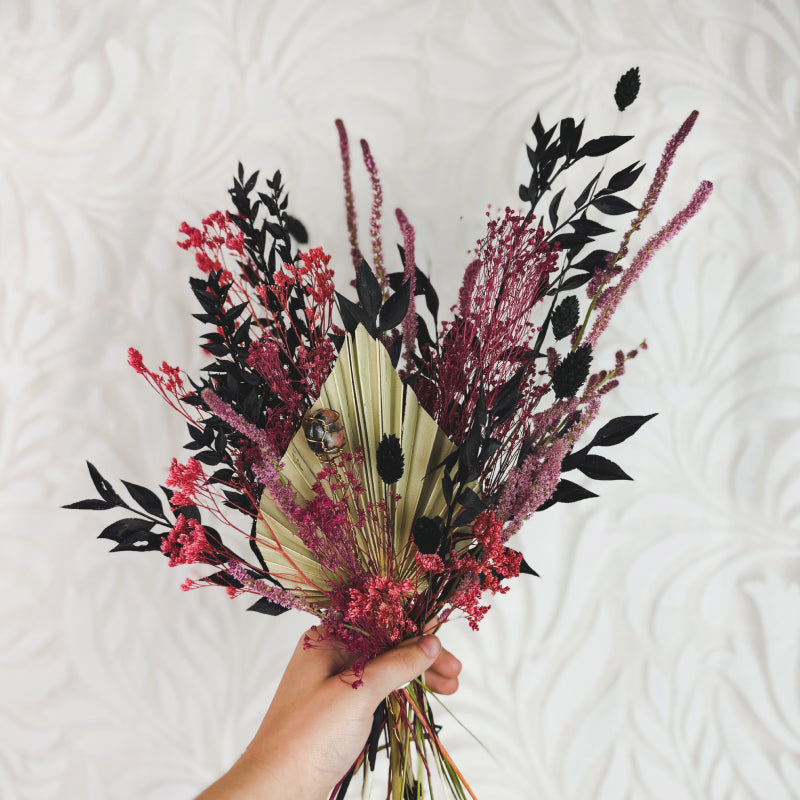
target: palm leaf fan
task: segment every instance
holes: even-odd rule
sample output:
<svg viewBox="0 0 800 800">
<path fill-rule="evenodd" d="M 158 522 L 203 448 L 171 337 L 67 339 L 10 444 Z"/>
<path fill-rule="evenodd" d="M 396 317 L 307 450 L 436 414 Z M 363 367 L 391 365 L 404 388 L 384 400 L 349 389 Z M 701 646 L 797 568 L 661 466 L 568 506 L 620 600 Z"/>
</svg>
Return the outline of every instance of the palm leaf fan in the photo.
<svg viewBox="0 0 800 800">
<path fill-rule="evenodd" d="M 342 450 L 351 453 L 358 447 L 363 448 L 364 464 L 352 464 L 365 490 L 357 502 L 363 512 L 367 502 L 389 508 L 389 533 L 385 524 L 377 524 L 368 515 L 362 529 L 364 550 L 378 554 L 378 571 L 400 577 L 412 567 L 415 548 L 408 545 L 413 520 L 421 516 L 444 516 L 447 508 L 441 486 L 442 469 L 435 469 L 456 448 L 429 414 L 420 406 L 415 394 L 399 377 L 384 346 L 359 325 L 354 335 L 347 334 L 334 367 L 322 387 L 320 396 L 305 416 L 307 420 L 326 410 L 337 411 L 344 435 Z M 270 572 L 287 588 L 298 592 L 317 605 L 325 605 L 324 595 L 318 589 L 327 587 L 337 578 L 322 567 L 312 551 L 301 541 L 293 524 L 276 505 L 268 492 L 262 494 L 257 530 L 259 547 Z M 302 427 L 292 439 L 283 457 L 282 475 L 292 486 L 297 504 L 303 508 L 314 496 L 313 488 L 324 461 L 310 446 Z M 396 436 L 402 450 L 404 466 L 398 481 L 388 488 L 379 474 L 376 464 L 376 451 L 384 436 Z M 401 495 L 395 504 L 390 500 L 392 492 Z"/>
</svg>

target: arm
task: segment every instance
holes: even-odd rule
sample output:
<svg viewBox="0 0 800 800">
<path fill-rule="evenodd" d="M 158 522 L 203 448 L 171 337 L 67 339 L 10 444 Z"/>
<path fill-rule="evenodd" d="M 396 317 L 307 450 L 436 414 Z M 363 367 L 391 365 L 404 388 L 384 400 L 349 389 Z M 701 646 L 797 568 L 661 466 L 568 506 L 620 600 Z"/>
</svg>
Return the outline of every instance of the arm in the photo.
<svg viewBox="0 0 800 800">
<path fill-rule="evenodd" d="M 442 694 L 452 694 L 457 688 L 461 663 L 443 648 L 436 636 L 427 635 L 404 643 L 368 662 L 363 677 L 364 685 L 355 691 L 342 676 L 353 662 L 342 650 L 331 643 L 304 650 L 302 637 L 287 667 L 274 698 L 254 739 L 232 769 L 200 795 L 196 800 L 324 800 L 331 789 L 350 767 L 362 749 L 370 731 L 374 710 L 386 695 L 426 671 L 428 687 Z"/>
</svg>

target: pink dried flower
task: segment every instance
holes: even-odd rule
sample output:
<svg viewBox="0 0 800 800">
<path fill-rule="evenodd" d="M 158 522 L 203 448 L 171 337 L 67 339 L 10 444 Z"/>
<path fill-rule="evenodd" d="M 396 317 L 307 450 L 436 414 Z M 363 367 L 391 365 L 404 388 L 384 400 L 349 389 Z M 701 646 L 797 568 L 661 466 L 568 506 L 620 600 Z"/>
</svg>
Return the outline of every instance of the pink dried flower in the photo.
<svg viewBox="0 0 800 800">
<path fill-rule="evenodd" d="M 161 551 L 170 558 L 169 566 L 175 566 L 181 564 L 191 564 L 199 561 L 204 563 L 204 556 L 209 554 L 209 548 L 204 527 L 195 519 L 186 519 L 183 514 L 179 514 L 175 524 L 161 544 Z"/>
<path fill-rule="evenodd" d="M 195 459 L 190 457 L 185 465 L 180 464 L 175 457 L 172 461 L 166 483 L 167 487 L 174 487 L 175 491 L 170 500 L 171 507 L 176 508 L 194 504 L 196 495 L 206 485 L 206 478 L 201 464 Z"/>
</svg>

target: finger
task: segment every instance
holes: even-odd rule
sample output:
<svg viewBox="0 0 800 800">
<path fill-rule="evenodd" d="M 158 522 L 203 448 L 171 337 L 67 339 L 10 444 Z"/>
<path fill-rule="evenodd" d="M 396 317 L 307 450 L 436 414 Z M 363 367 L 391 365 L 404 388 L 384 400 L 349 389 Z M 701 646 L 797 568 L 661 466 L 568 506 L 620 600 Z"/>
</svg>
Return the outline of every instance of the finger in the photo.
<svg viewBox="0 0 800 800">
<path fill-rule="evenodd" d="M 310 685 L 339 673 L 353 665 L 355 657 L 347 652 L 342 644 L 333 638 L 324 638 L 324 630 L 319 627 L 308 629 L 299 639 L 290 663 L 292 674 Z"/>
<path fill-rule="evenodd" d="M 376 698 L 376 702 L 420 675 L 433 664 L 441 652 L 441 643 L 435 636 L 425 635 L 425 636 L 405 642 L 384 653 L 367 663 L 363 676 L 364 689 Z"/>
<path fill-rule="evenodd" d="M 458 678 L 446 677 L 428 671 L 425 675 L 426 687 L 437 694 L 450 695 L 456 692 L 459 686 Z"/>
<path fill-rule="evenodd" d="M 454 678 L 458 676 L 462 669 L 462 663 L 452 653 L 444 648 L 437 659 L 429 669 L 428 672 L 433 672 L 447 678 Z"/>
</svg>

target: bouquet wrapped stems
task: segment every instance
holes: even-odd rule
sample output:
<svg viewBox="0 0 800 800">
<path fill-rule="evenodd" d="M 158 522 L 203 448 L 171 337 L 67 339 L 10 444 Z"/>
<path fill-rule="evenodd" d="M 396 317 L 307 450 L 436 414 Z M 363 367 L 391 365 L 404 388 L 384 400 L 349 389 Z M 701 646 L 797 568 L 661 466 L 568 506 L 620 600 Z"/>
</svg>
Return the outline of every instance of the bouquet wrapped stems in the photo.
<svg viewBox="0 0 800 800">
<path fill-rule="evenodd" d="M 434 783 L 439 783 L 453 800 L 477 800 L 460 771 L 439 739 L 428 697 L 430 691 L 424 681 L 424 677 L 420 677 L 405 687 L 397 690 L 387 697 L 379 709 L 384 723 L 372 733 L 385 744 L 377 748 L 377 740 L 371 737 L 349 774 L 332 792 L 329 800 L 337 800 L 344 796 L 350 777 L 359 767 L 363 768 L 362 798 L 368 800 L 372 786 L 370 775 L 375 763 L 374 756 L 380 750 L 386 750 L 389 766 L 386 800 L 416 800 L 434 796 Z"/>
</svg>

